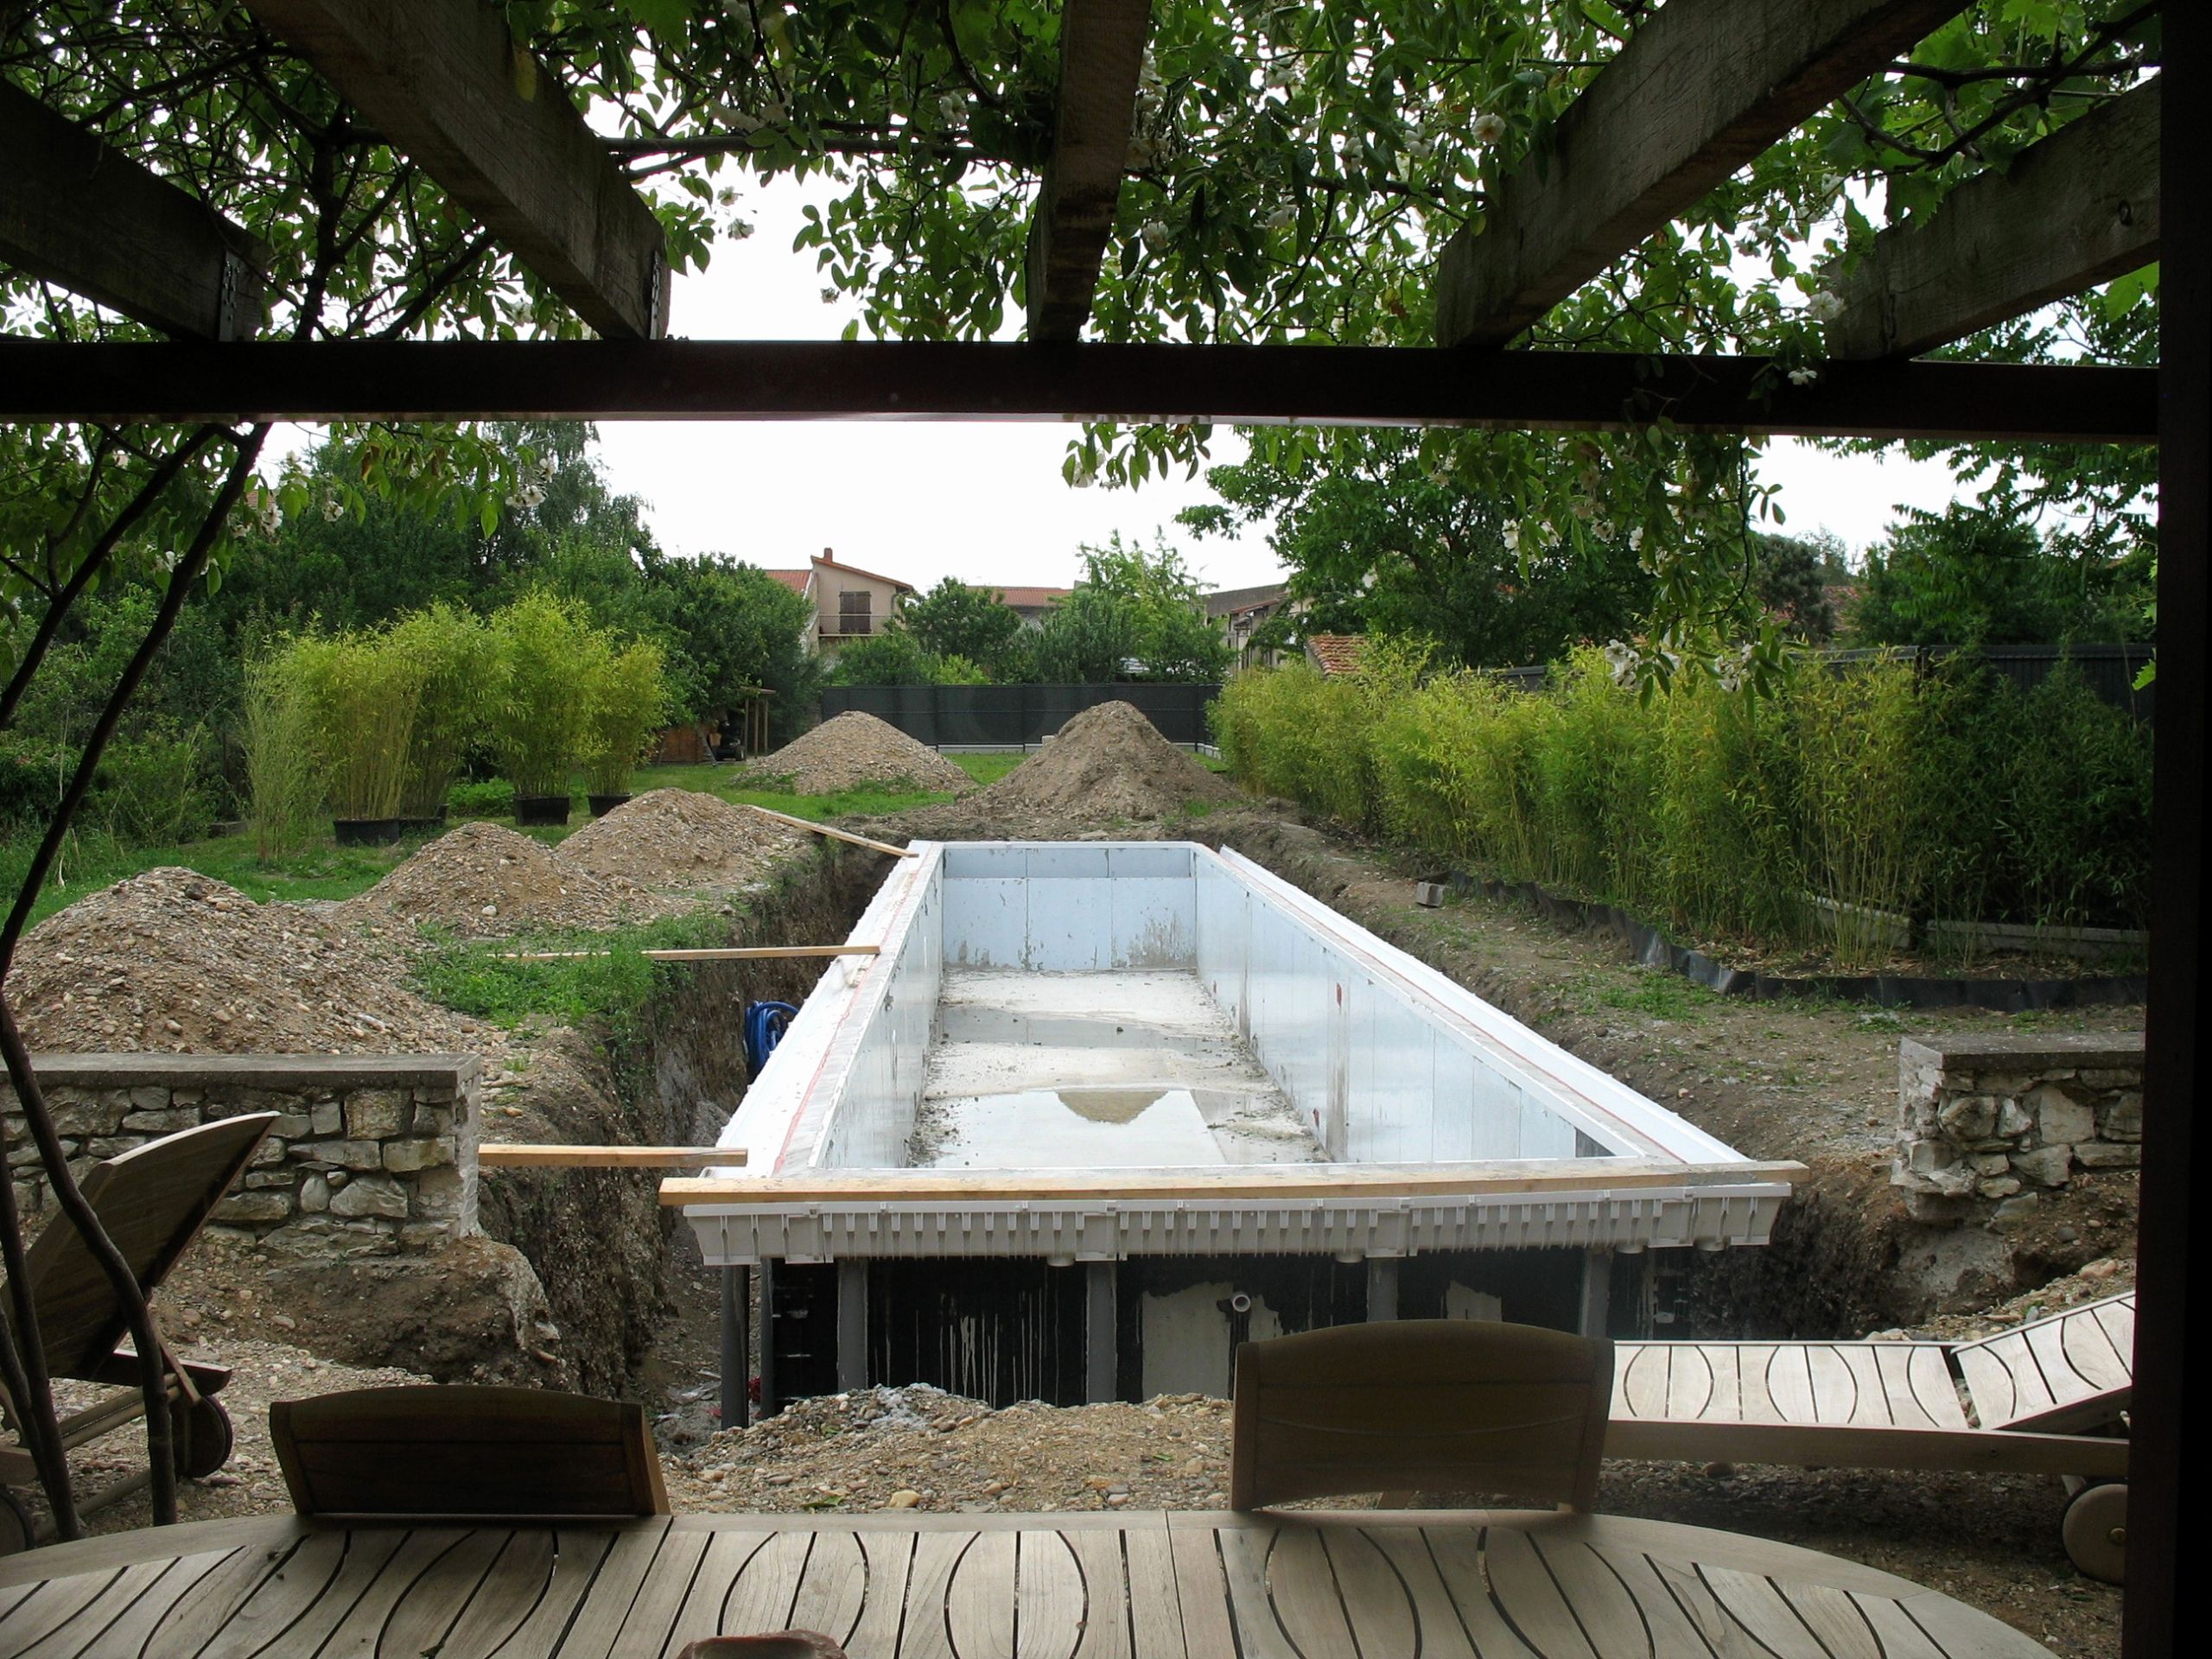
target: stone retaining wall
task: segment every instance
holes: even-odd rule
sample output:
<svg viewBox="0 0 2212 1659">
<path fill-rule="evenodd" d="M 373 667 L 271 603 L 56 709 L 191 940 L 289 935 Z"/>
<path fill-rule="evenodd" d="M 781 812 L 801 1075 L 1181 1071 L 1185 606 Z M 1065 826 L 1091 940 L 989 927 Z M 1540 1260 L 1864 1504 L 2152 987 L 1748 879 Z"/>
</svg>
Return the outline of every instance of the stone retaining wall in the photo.
<svg viewBox="0 0 2212 1659">
<path fill-rule="evenodd" d="M 34 1060 L 57 1127 L 79 1176 L 97 1160 L 207 1121 L 268 1109 L 281 1115 L 237 1190 L 215 1210 L 210 1224 L 283 1255 L 321 1257 L 415 1254 L 476 1230 L 480 1064 L 474 1056 L 196 1056 L 136 1054 L 47 1054 Z M 0 1080 L 0 1108 L 8 1116 L 10 1172 L 20 1210 L 40 1213 L 49 1200 L 45 1179 L 17 1109 L 13 1089 Z"/>
<path fill-rule="evenodd" d="M 1996 1221 L 2033 1206 L 2037 1191 L 2065 1187 L 2079 1172 L 2139 1168 L 2144 1046 L 2142 1034 L 2089 1033 L 2043 1036 L 2003 1033 L 1951 1037 L 1935 1043 L 1906 1039 L 1900 1043 L 1898 1148 L 1891 1175 L 1916 1220 L 1956 1221 L 1985 1215 Z"/>
</svg>

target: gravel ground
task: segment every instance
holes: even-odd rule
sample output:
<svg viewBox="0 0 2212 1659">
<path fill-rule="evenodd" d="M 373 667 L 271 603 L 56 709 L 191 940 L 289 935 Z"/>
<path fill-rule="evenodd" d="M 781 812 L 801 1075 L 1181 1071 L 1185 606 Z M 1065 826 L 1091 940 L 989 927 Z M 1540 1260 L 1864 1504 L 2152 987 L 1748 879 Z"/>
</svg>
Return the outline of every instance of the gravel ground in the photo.
<svg viewBox="0 0 2212 1659">
<path fill-rule="evenodd" d="M 551 857 L 558 867 L 608 882 L 634 883 L 651 888 L 726 892 L 758 883 L 773 864 L 807 848 L 810 836 L 706 792 L 666 787 L 643 794 L 578 830 L 558 844 Z"/>
<path fill-rule="evenodd" d="M 598 874 L 576 861 L 560 859 L 538 841 L 497 824 L 477 820 L 462 824 L 426 845 L 365 892 L 338 906 L 333 914 L 349 924 L 387 930 L 402 944 L 413 941 L 423 924 L 463 938 L 505 938 L 528 931 L 598 929 L 650 919 L 670 907 L 625 876 Z"/>
<path fill-rule="evenodd" d="M 973 787 L 973 779 L 954 761 L 877 717 L 855 709 L 835 716 L 747 767 L 748 779 L 780 780 L 791 790 L 800 794 L 831 794 L 858 787 L 906 782 L 927 790 L 962 792 Z"/>
</svg>

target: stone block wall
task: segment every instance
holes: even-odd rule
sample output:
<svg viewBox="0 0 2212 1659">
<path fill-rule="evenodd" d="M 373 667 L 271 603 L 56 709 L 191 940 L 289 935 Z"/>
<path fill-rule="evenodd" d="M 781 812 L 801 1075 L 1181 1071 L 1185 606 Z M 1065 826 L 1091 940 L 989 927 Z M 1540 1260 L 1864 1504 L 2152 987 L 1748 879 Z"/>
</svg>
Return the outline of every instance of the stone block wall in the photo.
<svg viewBox="0 0 2212 1659">
<path fill-rule="evenodd" d="M 2081 1172 L 2139 1168 L 2144 1046 L 2141 1033 L 2032 1034 L 1998 1033 L 1900 1042 L 1898 1147 L 1891 1174 L 1916 1220 L 1956 1221 L 1986 1216 L 1999 1220 L 2033 1207 L 2037 1192 L 2065 1187 Z"/>
<path fill-rule="evenodd" d="M 240 1184 L 214 1211 L 210 1227 L 252 1239 L 267 1250 L 299 1258 L 412 1254 L 476 1230 L 480 1064 L 474 1056 L 193 1056 L 162 1054 L 57 1054 L 35 1057 L 35 1065 L 73 1167 L 80 1176 L 98 1160 L 202 1122 L 267 1109 L 280 1115 Z M 50 1197 L 11 1087 L 0 1078 L 0 1108 L 8 1116 L 10 1173 L 20 1210 L 41 1214 Z"/>
</svg>

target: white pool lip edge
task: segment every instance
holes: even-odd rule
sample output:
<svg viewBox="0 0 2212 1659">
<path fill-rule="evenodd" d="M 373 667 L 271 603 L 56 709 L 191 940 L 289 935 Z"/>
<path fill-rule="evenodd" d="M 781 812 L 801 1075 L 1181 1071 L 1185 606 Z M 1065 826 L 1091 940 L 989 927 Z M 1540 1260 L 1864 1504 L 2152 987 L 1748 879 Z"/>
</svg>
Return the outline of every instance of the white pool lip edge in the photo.
<svg viewBox="0 0 2212 1659">
<path fill-rule="evenodd" d="M 1239 854 L 1185 843 L 1279 910 L 1484 1049 L 1502 1069 L 1540 1078 L 1550 1108 L 1605 1145 L 1635 1148 L 1620 1158 L 1515 1160 L 1524 1173 L 1571 1169 L 1591 1182 L 1567 1193 L 1496 1191 L 1496 1165 L 1467 1165 L 1468 1190 L 1443 1196 L 1261 1199 L 1248 1197 L 1120 1199 L 1075 1197 L 947 1202 L 931 1197 L 790 1202 L 718 1198 L 683 1204 L 709 1266 L 747 1265 L 766 1259 L 821 1262 L 849 1257 L 1042 1256 L 1053 1261 L 1103 1261 L 1131 1255 L 1311 1253 L 1391 1258 L 1435 1250 L 1548 1247 L 1621 1249 L 1764 1244 L 1789 1186 L 1783 1166 L 1750 1159 L 1516 1021 L 1471 992 Z M 835 958 L 716 1143 L 748 1148 L 748 1163 L 700 1172 L 734 1184 L 833 1172 L 819 1166 L 830 1117 L 868 1026 L 871 1009 L 918 918 L 949 843 L 914 842 L 848 934 L 848 943 L 876 944 L 877 956 Z M 1675 1167 L 1681 1182 L 1607 1188 L 1607 1169 L 1648 1174 L 1654 1162 Z M 1342 1163 L 1298 1166 L 1354 1175 L 1376 1166 Z M 1460 1166 L 1427 1165 L 1441 1176 Z"/>
</svg>

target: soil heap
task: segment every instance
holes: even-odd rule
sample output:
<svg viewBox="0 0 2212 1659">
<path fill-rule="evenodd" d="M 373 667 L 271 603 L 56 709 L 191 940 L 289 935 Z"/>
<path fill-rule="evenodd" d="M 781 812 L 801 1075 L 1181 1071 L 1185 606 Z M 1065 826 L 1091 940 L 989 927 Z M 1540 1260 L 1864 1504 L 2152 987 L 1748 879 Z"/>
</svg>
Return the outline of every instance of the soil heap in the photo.
<svg viewBox="0 0 2212 1659">
<path fill-rule="evenodd" d="M 354 925 L 431 924 L 466 938 L 500 938 L 527 931 L 603 928 L 649 919 L 666 910 L 629 880 L 603 879 L 578 866 L 558 861 L 548 849 L 531 838 L 490 822 L 465 823 L 420 849 L 372 887 L 337 906 L 337 915 Z"/>
<path fill-rule="evenodd" d="M 751 766 L 748 772 L 761 779 L 785 779 L 793 793 L 827 794 L 861 786 L 909 781 L 926 790 L 962 791 L 970 788 L 973 781 L 966 772 L 943 754 L 871 715 L 855 710 L 837 715 Z"/>
<path fill-rule="evenodd" d="M 770 867 L 809 843 L 810 836 L 707 792 L 665 788 L 645 792 L 575 832 L 554 850 L 556 863 L 586 878 L 634 883 L 645 887 L 730 887 L 758 881 Z"/>
<path fill-rule="evenodd" d="M 67 1052 L 503 1052 L 498 1035 L 473 1020 L 429 1004 L 398 982 L 369 943 L 296 905 L 257 903 L 221 881 L 179 868 L 157 868 L 89 895 L 34 928 L 23 941 L 6 986 L 31 1049 Z"/>
<path fill-rule="evenodd" d="M 1236 798 L 1233 787 L 1185 752 L 1169 743 L 1141 713 L 1125 701 L 1098 704 L 1072 717 L 1039 752 L 999 781 L 960 801 L 900 815 L 896 827 L 912 836 L 951 836 L 971 834 L 1046 837 L 1175 818 L 1191 801 L 1224 802 Z"/>
</svg>

